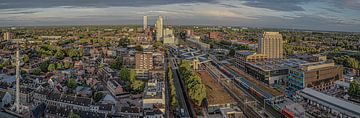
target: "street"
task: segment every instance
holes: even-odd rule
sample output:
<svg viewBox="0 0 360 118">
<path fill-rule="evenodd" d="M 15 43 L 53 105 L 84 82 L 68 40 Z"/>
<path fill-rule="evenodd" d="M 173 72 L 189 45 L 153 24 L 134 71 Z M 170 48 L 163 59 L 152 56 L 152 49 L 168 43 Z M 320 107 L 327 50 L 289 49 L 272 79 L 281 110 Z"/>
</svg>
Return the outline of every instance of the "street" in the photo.
<svg viewBox="0 0 360 118">
<path fill-rule="evenodd" d="M 179 78 L 179 70 L 178 70 L 176 62 L 172 62 L 174 61 L 174 58 L 168 58 L 170 59 L 170 63 L 172 68 L 173 76 L 174 85 L 176 90 L 176 94 L 178 99 L 179 107 L 179 109 L 184 109 L 184 117 L 190 117 L 190 116 L 189 112 L 188 107 L 185 100 L 187 100 L 184 96 L 183 88 L 182 88 Z"/>
</svg>

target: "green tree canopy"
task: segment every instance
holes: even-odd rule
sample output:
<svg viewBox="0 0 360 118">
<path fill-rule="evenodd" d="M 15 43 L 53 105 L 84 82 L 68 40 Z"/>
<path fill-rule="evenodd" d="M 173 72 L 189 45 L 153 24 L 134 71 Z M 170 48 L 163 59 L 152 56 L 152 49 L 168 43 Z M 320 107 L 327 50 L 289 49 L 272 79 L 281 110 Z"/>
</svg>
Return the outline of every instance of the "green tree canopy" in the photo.
<svg viewBox="0 0 360 118">
<path fill-rule="evenodd" d="M 133 82 L 136 80 L 136 74 L 135 70 L 130 70 L 129 77 L 130 81 Z"/>
<path fill-rule="evenodd" d="M 119 69 L 121 69 L 123 64 L 122 63 L 122 58 L 121 57 L 117 57 L 116 59 L 111 60 L 109 64 L 110 66 L 110 68 L 115 69 L 121 70 Z"/>
<path fill-rule="evenodd" d="M 41 63 L 39 67 L 40 68 L 42 72 L 48 72 L 49 61 L 45 61 Z"/>
<path fill-rule="evenodd" d="M 22 59 L 24 63 L 28 63 L 29 61 L 29 57 L 26 53 L 25 56 L 24 54 Z"/>
<path fill-rule="evenodd" d="M 82 118 L 80 116 L 76 114 L 71 111 L 68 116 L 68 118 Z"/>
<path fill-rule="evenodd" d="M 58 51 L 57 49 L 57 51 L 54 56 L 55 56 L 55 58 L 59 59 L 63 59 L 65 55 L 64 51 L 59 49 Z"/>
<path fill-rule="evenodd" d="M 232 56 L 236 55 L 235 54 L 235 50 L 234 49 L 230 49 L 229 54 L 227 55 Z"/>
<path fill-rule="evenodd" d="M 200 77 L 192 72 L 191 70 L 191 66 L 189 61 L 182 61 L 180 65 L 180 73 L 182 78 L 185 82 L 186 87 L 189 95 L 192 100 L 195 104 L 199 106 L 201 105 L 203 100 L 205 99 L 206 95 L 205 87 L 203 83 L 201 81 Z"/>
<path fill-rule="evenodd" d="M 349 57 L 349 59 L 348 57 L 345 61 L 345 65 L 351 68 L 358 69 L 359 67 L 359 62 L 354 58 Z"/>
<path fill-rule="evenodd" d="M 74 66 L 73 65 L 72 63 L 68 61 L 64 61 L 64 68 L 66 69 L 68 69 Z"/>
<path fill-rule="evenodd" d="M 140 93 L 144 91 L 144 82 L 140 80 L 134 80 L 131 84 L 131 90 L 132 88 L 133 92 L 138 93 Z"/>
<path fill-rule="evenodd" d="M 127 38 L 121 38 L 119 44 L 119 45 L 123 47 L 127 47 L 128 44 L 130 44 L 130 40 Z"/>
<path fill-rule="evenodd" d="M 81 48 L 79 50 L 79 55 L 81 58 L 84 54 L 84 50 L 85 49 Z"/>
<path fill-rule="evenodd" d="M 141 45 L 137 45 L 135 48 L 135 50 L 139 51 L 143 51 L 143 47 Z"/>
<path fill-rule="evenodd" d="M 154 43 L 153 46 L 155 49 L 162 48 L 164 47 L 163 43 L 160 41 L 158 41 Z"/>
<path fill-rule="evenodd" d="M 206 89 L 204 85 L 205 84 L 202 84 L 199 77 L 198 76 L 194 76 L 192 77 L 194 81 L 191 83 L 189 83 L 189 88 L 188 86 L 189 90 L 188 88 L 189 93 L 188 93 L 192 100 L 199 106 L 201 105 L 203 101 L 206 97 Z"/>
<path fill-rule="evenodd" d="M 63 63 L 62 62 L 58 62 L 56 65 L 57 69 L 63 69 L 64 67 Z"/>
<path fill-rule="evenodd" d="M 79 53 L 79 51 L 75 49 L 70 49 L 68 53 L 69 57 L 74 58 L 76 58 L 80 56 Z"/>
<path fill-rule="evenodd" d="M 352 81 L 350 84 L 350 88 L 349 86 L 348 91 L 349 95 L 355 96 L 359 96 L 360 98 L 360 89 L 359 85 L 356 81 Z"/>
<path fill-rule="evenodd" d="M 121 69 L 119 75 L 120 73 L 120 79 L 124 81 L 129 82 L 130 80 L 130 70 L 124 67 L 122 68 Z"/>
<path fill-rule="evenodd" d="M 105 95 L 101 92 L 95 92 L 95 93 L 93 97 L 93 98 L 95 102 L 99 102 L 104 96 Z"/>
<path fill-rule="evenodd" d="M 30 72 L 34 75 L 40 75 L 42 71 L 40 70 L 42 69 L 36 68 L 34 69 Z"/>
<path fill-rule="evenodd" d="M 54 64 L 49 64 L 48 69 L 48 71 L 52 72 L 53 71 L 56 69 L 56 65 Z"/>
<path fill-rule="evenodd" d="M 75 79 L 70 78 L 69 80 L 68 78 L 67 85 L 70 89 L 75 89 L 77 87 L 77 83 Z"/>
</svg>

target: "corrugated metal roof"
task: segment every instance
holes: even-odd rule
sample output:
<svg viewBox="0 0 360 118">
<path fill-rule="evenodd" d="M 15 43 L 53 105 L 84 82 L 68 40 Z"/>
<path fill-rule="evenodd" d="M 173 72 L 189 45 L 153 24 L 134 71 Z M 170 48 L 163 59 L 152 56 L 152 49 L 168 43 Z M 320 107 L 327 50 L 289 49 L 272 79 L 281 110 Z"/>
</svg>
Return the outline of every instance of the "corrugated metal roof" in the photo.
<svg viewBox="0 0 360 118">
<path fill-rule="evenodd" d="M 306 88 L 302 90 L 301 89 L 300 95 L 302 95 L 302 96 L 317 102 L 325 106 L 331 107 L 332 109 L 336 109 L 336 110 L 346 114 L 351 115 L 360 116 L 360 106 L 345 101 L 331 96 L 325 94 L 314 90 L 310 88 Z"/>
</svg>

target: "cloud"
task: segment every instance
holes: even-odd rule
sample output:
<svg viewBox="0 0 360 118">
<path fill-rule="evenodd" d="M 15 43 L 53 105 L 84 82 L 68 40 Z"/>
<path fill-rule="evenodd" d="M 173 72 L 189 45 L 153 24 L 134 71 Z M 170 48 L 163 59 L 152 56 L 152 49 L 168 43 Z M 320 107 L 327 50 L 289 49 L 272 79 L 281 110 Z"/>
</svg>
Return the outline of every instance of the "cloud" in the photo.
<svg viewBox="0 0 360 118">
<path fill-rule="evenodd" d="M 305 10 L 301 5 L 310 1 L 311 0 L 243 0 L 245 5 L 253 7 L 264 8 L 273 10 L 282 11 L 303 11 Z"/>
<path fill-rule="evenodd" d="M 240 8 L 240 7 L 235 5 L 222 3 L 218 5 L 220 5 L 225 6 L 223 7 L 234 8 Z"/>
<path fill-rule="evenodd" d="M 179 4 L 182 3 L 199 3 L 203 2 L 210 3 L 215 2 L 215 0 L 4 0 L 0 5 L 0 9 L 7 9 L 28 8 L 47 8 L 63 6 L 74 7 L 95 7 L 99 8 L 110 7 L 143 7 L 159 5 Z"/>
<path fill-rule="evenodd" d="M 360 1 L 358 0 L 326 0 L 326 2 L 327 2 L 338 8 L 344 9 L 348 9 L 360 11 Z"/>
<path fill-rule="evenodd" d="M 336 13 L 344 13 L 340 10 L 338 10 L 334 8 L 330 8 L 324 7 L 325 8 L 321 8 L 327 11 L 333 12 Z"/>
<path fill-rule="evenodd" d="M 154 20 L 156 16 L 160 15 L 164 16 L 166 23 L 200 25 L 241 25 L 261 27 L 262 26 L 266 27 L 307 28 L 311 29 L 338 30 L 355 30 L 360 31 L 359 27 L 360 23 L 360 4 L 358 0 L 0 0 L 0 25 L 45 25 L 68 24 L 141 24 L 142 15 L 148 15 L 150 20 Z"/>
<path fill-rule="evenodd" d="M 0 14 L 33 14 L 38 12 L 40 11 L 12 11 L 8 12 L 9 11 L 5 12 L 0 12 Z"/>
</svg>

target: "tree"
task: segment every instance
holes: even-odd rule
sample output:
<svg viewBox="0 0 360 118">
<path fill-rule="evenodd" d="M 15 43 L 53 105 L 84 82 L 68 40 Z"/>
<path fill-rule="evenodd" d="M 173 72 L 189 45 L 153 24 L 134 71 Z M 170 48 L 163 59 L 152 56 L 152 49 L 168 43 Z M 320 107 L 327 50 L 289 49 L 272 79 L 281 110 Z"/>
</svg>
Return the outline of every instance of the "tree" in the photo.
<svg viewBox="0 0 360 118">
<path fill-rule="evenodd" d="M 23 74 L 27 74 L 27 71 L 23 70 L 20 70 L 20 74 L 23 75 Z"/>
<path fill-rule="evenodd" d="M 71 111 L 68 116 L 68 118 L 82 118 L 80 116 L 76 114 Z"/>
<path fill-rule="evenodd" d="M 144 82 L 140 80 L 134 80 L 131 84 L 131 88 L 134 93 L 140 93 L 144 91 Z"/>
<path fill-rule="evenodd" d="M 136 47 L 135 45 L 135 50 L 139 51 L 143 51 L 143 47 L 139 45 L 137 45 Z"/>
<path fill-rule="evenodd" d="M 120 74 L 120 79 L 124 81 L 128 81 L 126 82 L 130 81 L 130 73 L 129 69 L 123 67 L 122 69 L 121 67 Z"/>
<path fill-rule="evenodd" d="M 65 55 L 64 51 L 63 51 L 59 49 L 58 49 L 54 56 L 55 56 L 55 58 L 59 59 L 63 59 Z"/>
<path fill-rule="evenodd" d="M 40 70 L 42 69 L 36 68 L 34 69 L 33 69 L 31 73 L 34 75 L 40 75 L 42 71 Z"/>
<path fill-rule="evenodd" d="M 130 42 L 131 41 L 127 38 L 121 38 L 119 44 L 119 45 L 123 47 L 127 47 L 127 46 Z"/>
<path fill-rule="evenodd" d="M 119 69 L 117 70 L 121 69 L 122 65 L 122 61 L 121 57 L 116 57 L 118 58 L 114 59 L 109 63 L 110 67 L 110 68 L 115 69 Z"/>
<path fill-rule="evenodd" d="M 203 100 L 205 99 L 206 95 L 205 87 L 202 83 L 199 76 L 196 75 L 191 72 L 191 66 L 189 61 L 182 61 L 180 65 L 180 72 L 182 76 L 181 76 L 182 78 L 185 82 L 186 87 L 188 91 L 188 93 L 193 102 L 197 105 L 200 106 Z"/>
<path fill-rule="evenodd" d="M 68 78 L 67 85 L 70 89 L 72 89 L 76 88 L 77 84 L 76 80 L 71 78 L 69 80 Z"/>
<path fill-rule="evenodd" d="M 41 71 L 46 73 L 48 71 L 49 61 L 44 61 L 44 62 L 40 64 L 39 69 L 40 67 Z"/>
<path fill-rule="evenodd" d="M 202 84 L 194 84 L 196 85 L 191 88 L 193 89 L 189 89 L 189 95 L 191 98 L 195 103 L 196 104 L 199 106 L 201 106 L 201 104 L 205 98 L 206 97 L 206 93 L 205 86 Z"/>
<path fill-rule="evenodd" d="M 190 61 L 186 60 L 182 60 L 180 66 L 180 68 L 183 68 L 185 70 L 191 70 L 191 65 Z"/>
<path fill-rule="evenodd" d="M 89 39 L 80 39 L 79 42 L 79 44 L 87 44 L 89 41 Z"/>
<path fill-rule="evenodd" d="M 68 61 L 64 61 L 64 68 L 67 69 L 72 67 L 74 65 L 72 63 Z"/>
<path fill-rule="evenodd" d="M 129 76 L 130 82 L 132 82 L 133 83 L 136 79 L 136 74 L 135 70 L 130 70 Z"/>
<path fill-rule="evenodd" d="M 56 68 L 55 64 L 50 64 L 48 67 L 48 71 L 52 72 L 52 70 L 53 72 Z"/>
<path fill-rule="evenodd" d="M 96 92 L 93 97 L 93 98 L 95 102 L 99 102 L 104 96 L 105 95 L 101 92 Z"/>
<path fill-rule="evenodd" d="M 84 54 L 84 50 L 85 49 L 81 48 L 79 50 L 79 55 L 81 58 Z"/>
<path fill-rule="evenodd" d="M 349 86 L 348 91 L 349 95 L 355 96 L 359 96 L 360 95 L 359 91 L 360 93 L 360 88 L 358 83 L 356 81 L 352 81 L 350 84 L 350 88 Z"/>
<path fill-rule="evenodd" d="M 284 50 L 287 55 L 291 55 L 294 54 L 294 51 L 292 46 L 291 45 L 287 45 L 285 44 L 283 48 L 284 48 Z"/>
<path fill-rule="evenodd" d="M 22 59 L 24 63 L 28 63 L 29 61 L 29 56 L 26 54 L 25 54 Z"/>
<path fill-rule="evenodd" d="M 170 93 L 170 98 L 171 96 L 170 100 L 170 104 L 173 110 L 177 105 L 178 105 L 176 93 L 176 91 L 173 81 L 172 71 L 170 66 L 168 66 L 168 74 L 167 74 L 169 83 Z"/>
<path fill-rule="evenodd" d="M 155 49 L 162 48 L 164 47 L 163 43 L 159 41 L 157 41 L 157 42 L 153 44 L 153 46 Z"/>
<path fill-rule="evenodd" d="M 62 62 L 58 62 L 56 66 L 58 70 L 59 69 L 63 69 L 64 67 L 63 63 Z"/>
<path fill-rule="evenodd" d="M 71 51 L 70 49 L 68 53 L 69 57 L 74 58 L 80 57 L 79 56 L 79 52 L 75 49 L 71 49 Z"/>
<path fill-rule="evenodd" d="M 359 67 L 359 62 L 354 58 L 348 57 L 345 62 L 345 64 L 346 66 L 351 68 L 358 69 Z"/>
<path fill-rule="evenodd" d="M 228 55 L 232 57 L 233 56 L 235 55 L 235 50 L 234 49 L 230 49 L 229 54 Z"/>
</svg>

